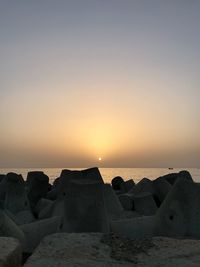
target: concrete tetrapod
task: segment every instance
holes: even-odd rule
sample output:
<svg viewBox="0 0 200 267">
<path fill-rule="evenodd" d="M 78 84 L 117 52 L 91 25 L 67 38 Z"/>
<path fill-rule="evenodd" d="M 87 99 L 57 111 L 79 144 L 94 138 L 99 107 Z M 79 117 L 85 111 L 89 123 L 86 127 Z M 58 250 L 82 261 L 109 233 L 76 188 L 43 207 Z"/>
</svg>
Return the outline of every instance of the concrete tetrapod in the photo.
<svg viewBox="0 0 200 267">
<path fill-rule="evenodd" d="M 187 178 L 180 177 L 178 179 L 160 207 L 156 215 L 155 234 L 159 235 L 184 238 L 187 237 L 196 238 L 200 238 L 200 188 L 199 184 L 195 183 L 191 180 Z"/>
<path fill-rule="evenodd" d="M 101 175 L 98 168 L 96 167 L 92 168 L 91 168 L 83 170 L 71 170 L 65 169 L 61 171 L 61 174 L 58 182 L 54 188 L 49 192 L 48 191 L 47 197 L 52 200 L 55 200 L 58 196 L 65 195 L 66 195 L 66 190 L 68 190 L 69 185 L 71 181 L 82 180 L 83 183 L 91 182 L 101 183 L 102 184 L 104 183 Z"/>
<path fill-rule="evenodd" d="M 191 175 L 190 174 L 187 170 L 183 170 L 178 173 L 170 173 L 160 177 L 158 178 L 164 178 L 166 180 L 172 185 L 176 182 L 177 178 L 181 177 L 185 177 L 186 179 L 193 180 Z"/>
<path fill-rule="evenodd" d="M 4 179 L 6 175 L 4 174 L 0 174 L 0 182 Z"/>
<path fill-rule="evenodd" d="M 52 206 L 53 202 L 53 201 L 48 199 L 42 198 L 38 201 L 37 205 L 36 205 L 34 210 L 38 217 L 39 217 L 42 212 L 47 208 L 51 206 Z"/>
<path fill-rule="evenodd" d="M 162 203 L 165 198 L 170 190 L 171 190 L 172 186 L 165 178 L 161 177 L 158 178 L 153 181 L 154 191 L 155 189 L 155 191 L 154 195 L 156 196 L 160 203 Z"/>
<path fill-rule="evenodd" d="M 99 170 L 97 167 L 92 167 L 94 168 L 90 168 L 82 170 L 81 169 L 82 175 L 84 180 L 89 181 L 95 182 L 97 183 L 101 183 L 103 184 L 104 182 Z"/>
<path fill-rule="evenodd" d="M 41 171 L 30 171 L 32 172 L 28 172 L 27 177 L 26 185 L 27 187 L 28 196 L 32 210 L 34 210 L 34 208 L 39 200 L 41 199 L 39 198 L 45 198 L 47 194 L 49 186 L 49 177 L 46 175 Z"/>
<path fill-rule="evenodd" d="M 17 224 L 3 211 L 5 210 L 0 209 L 0 236 L 13 237 L 19 240 L 21 244 L 24 244 L 25 242 L 25 236 L 23 232 Z"/>
<path fill-rule="evenodd" d="M 0 201 L 4 201 L 5 200 L 6 188 L 6 183 L 7 185 L 6 179 L 6 175 L 2 175 L 1 177 L 0 186 Z"/>
<path fill-rule="evenodd" d="M 21 267 L 22 255 L 22 249 L 20 244 L 19 241 L 14 238 L 8 237 L 0 237 L 0 267 Z"/>
<path fill-rule="evenodd" d="M 112 249 L 109 245 L 102 241 L 104 237 L 102 233 L 58 233 L 45 237 L 25 264 L 24 267 L 85 267 L 133 267 L 133 262 L 122 259 L 118 260 L 112 257 Z"/>
<path fill-rule="evenodd" d="M 32 211 L 27 210 L 21 211 L 15 214 L 14 214 L 8 210 L 6 209 L 4 210 L 5 212 L 9 217 L 10 218 L 18 225 L 27 224 L 25 223 L 30 223 L 36 220 L 31 212 Z"/>
<path fill-rule="evenodd" d="M 128 192 L 135 186 L 135 182 L 132 180 L 134 179 L 130 179 L 124 182 L 126 184 L 124 184 L 126 192 Z"/>
<path fill-rule="evenodd" d="M 126 193 L 118 195 L 118 198 L 124 210 L 129 211 L 134 209 L 134 206 L 132 194 Z"/>
<path fill-rule="evenodd" d="M 144 178 L 138 182 L 129 192 L 129 193 L 134 195 L 146 192 L 152 193 L 152 194 L 154 193 L 154 189 L 152 181 L 147 178 Z"/>
<path fill-rule="evenodd" d="M 60 227 L 62 222 L 62 218 L 58 216 L 57 217 L 53 217 L 48 219 L 40 220 L 37 221 L 29 224 L 25 224 L 20 226 L 21 231 L 24 233 L 25 237 L 25 242 L 23 242 L 23 251 L 27 253 L 31 253 L 35 249 L 42 239 L 44 237 L 50 234 L 59 232 L 60 231 Z"/>
<path fill-rule="evenodd" d="M 64 222 L 62 231 L 67 232 L 108 232 L 109 228 L 108 217 L 106 211 L 103 194 L 103 184 L 94 182 L 85 183 L 85 181 L 79 180 L 75 181 L 71 181 L 68 188 L 67 187 L 66 195 L 64 199 Z"/>
<path fill-rule="evenodd" d="M 106 206 L 107 213 L 110 218 L 119 216 L 123 211 L 123 208 L 118 198 L 115 193 L 110 184 L 104 184 L 103 186 L 104 192 L 105 208 Z"/>
<path fill-rule="evenodd" d="M 25 184 L 24 180 L 23 180 L 22 176 L 14 173 L 8 173 L 6 176 L 6 192 L 5 197 L 4 208 L 11 212 L 15 217 L 18 224 L 28 223 L 34 221 L 34 217 L 31 211 L 28 198 L 26 193 Z"/>
<path fill-rule="evenodd" d="M 125 185 L 125 183 L 122 177 L 118 176 L 117 176 L 113 178 L 111 182 L 112 186 L 112 187 L 116 192 L 117 193 L 122 194 L 126 192 L 127 192 Z"/>
<path fill-rule="evenodd" d="M 49 218 L 55 216 L 59 216 L 64 217 L 65 213 L 65 195 L 58 195 L 58 196 L 55 201 L 50 201 L 53 202 L 48 204 L 50 205 L 48 205 L 38 213 L 38 218 L 41 219 Z"/>
<path fill-rule="evenodd" d="M 140 215 L 144 215 L 148 216 L 153 215 L 157 212 L 157 208 L 156 203 L 151 193 L 146 192 L 144 193 L 138 194 L 133 197 L 134 203 L 134 210 L 140 214 Z"/>
</svg>

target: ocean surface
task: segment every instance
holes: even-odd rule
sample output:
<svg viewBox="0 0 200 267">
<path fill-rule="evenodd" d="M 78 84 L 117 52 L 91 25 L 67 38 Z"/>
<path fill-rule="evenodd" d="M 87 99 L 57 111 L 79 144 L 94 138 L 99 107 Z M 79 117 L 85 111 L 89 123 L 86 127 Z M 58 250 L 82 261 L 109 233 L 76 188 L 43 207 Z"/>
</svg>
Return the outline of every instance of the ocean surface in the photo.
<svg viewBox="0 0 200 267">
<path fill-rule="evenodd" d="M 100 171 L 103 178 L 104 182 L 109 183 L 110 183 L 112 179 L 116 176 L 120 176 L 124 178 L 124 180 L 132 179 L 136 182 L 140 181 L 141 179 L 145 177 L 153 180 L 154 179 L 160 176 L 170 173 L 174 172 L 178 172 L 182 170 L 188 170 L 191 174 L 193 178 L 194 181 L 199 182 L 200 182 L 200 168 L 175 168 L 171 170 L 167 168 L 99 168 Z M 62 169 L 81 170 L 80 168 L 69 168 L 64 168 L 19 168 L 21 169 L 15 168 L 3 168 L 5 169 L 0 168 L 0 174 L 5 174 L 9 172 L 15 172 L 19 174 L 22 174 L 23 177 L 26 181 L 27 174 L 29 171 L 33 171 L 38 170 L 42 171 L 49 176 L 51 184 L 53 182 L 55 178 L 59 177 Z"/>
</svg>

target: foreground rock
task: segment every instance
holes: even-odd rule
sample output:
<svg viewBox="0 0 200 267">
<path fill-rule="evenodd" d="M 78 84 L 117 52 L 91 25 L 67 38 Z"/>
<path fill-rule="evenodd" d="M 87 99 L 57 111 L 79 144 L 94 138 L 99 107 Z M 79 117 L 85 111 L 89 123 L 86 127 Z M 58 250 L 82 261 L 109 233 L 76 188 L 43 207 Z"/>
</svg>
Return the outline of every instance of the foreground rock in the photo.
<svg viewBox="0 0 200 267">
<path fill-rule="evenodd" d="M 120 267 L 161 267 L 159 266 L 168 267 L 195 267 L 200 266 L 200 240 L 182 240 L 160 237 L 155 237 L 151 239 L 132 240 L 124 238 L 121 238 L 113 234 L 105 235 L 98 233 L 66 233 L 64 234 L 54 234 L 49 236 L 44 239 L 34 253 L 28 260 L 24 267 L 40 267 L 44 266 L 53 267 Z"/>
<path fill-rule="evenodd" d="M 154 237 L 152 240 L 154 246 L 148 250 L 148 253 L 139 253 L 136 257 L 137 264 L 135 265 L 138 267 L 161 267 L 159 266 L 166 267 L 200 267 L 200 240 L 176 239 L 168 238 L 164 238 Z"/>
<path fill-rule="evenodd" d="M 125 261 L 118 261 L 111 257 L 111 247 L 101 241 L 103 235 L 100 233 L 64 233 L 59 233 L 48 236 L 44 239 L 24 266 L 27 267 L 41 267 L 45 266 L 52 267 L 123 267 L 121 266 L 128 267 L 134 266 L 130 263 Z"/>
<path fill-rule="evenodd" d="M 156 215 L 155 230 L 155 235 L 160 236 L 166 236 L 178 238 L 200 238 L 200 214 L 199 210 L 200 204 L 200 188 L 198 183 L 194 183 L 191 179 L 179 177 L 172 189 L 167 196 L 165 200 L 160 207 Z"/>
<path fill-rule="evenodd" d="M 21 266 L 22 254 L 22 250 L 18 240 L 8 237 L 0 237 L 0 267 L 19 267 Z"/>
</svg>

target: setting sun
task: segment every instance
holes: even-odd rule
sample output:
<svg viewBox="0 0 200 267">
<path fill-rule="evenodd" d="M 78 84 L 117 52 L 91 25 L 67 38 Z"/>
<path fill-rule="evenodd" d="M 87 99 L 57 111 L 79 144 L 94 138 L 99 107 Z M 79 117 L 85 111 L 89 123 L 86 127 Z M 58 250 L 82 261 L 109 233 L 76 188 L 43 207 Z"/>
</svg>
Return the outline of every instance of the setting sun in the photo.
<svg viewBox="0 0 200 267">
<path fill-rule="evenodd" d="M 100 161 L 103 159 L 100 157 L 97 159 Z"/>
</svg>

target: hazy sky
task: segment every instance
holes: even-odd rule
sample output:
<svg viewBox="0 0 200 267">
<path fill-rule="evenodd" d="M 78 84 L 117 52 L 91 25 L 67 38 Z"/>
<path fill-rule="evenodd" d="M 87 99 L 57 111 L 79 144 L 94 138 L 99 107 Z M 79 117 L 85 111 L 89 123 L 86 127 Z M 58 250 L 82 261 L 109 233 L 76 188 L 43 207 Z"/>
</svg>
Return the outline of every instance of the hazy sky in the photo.
<svg viewBox="0 0 200 267">
<path fill-rule="evenodd" d="M 107 167 L 200 167 L 200 7 L 200 0 L 53 0 L 0 0 L 0 167 L 86 167 L 96 165 Z M 98 163 L 98 157 L 102 157 L 102 162 Z"/>
</svg>

